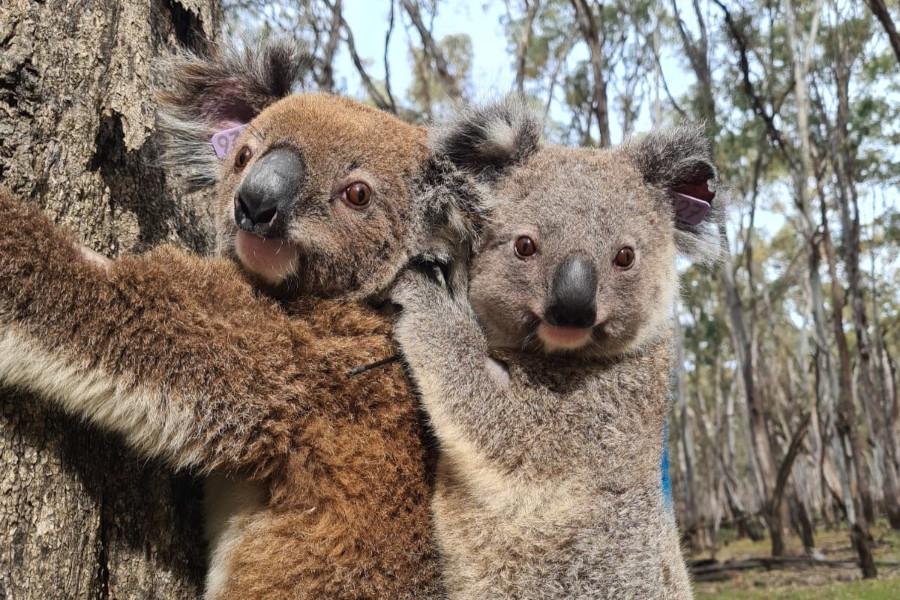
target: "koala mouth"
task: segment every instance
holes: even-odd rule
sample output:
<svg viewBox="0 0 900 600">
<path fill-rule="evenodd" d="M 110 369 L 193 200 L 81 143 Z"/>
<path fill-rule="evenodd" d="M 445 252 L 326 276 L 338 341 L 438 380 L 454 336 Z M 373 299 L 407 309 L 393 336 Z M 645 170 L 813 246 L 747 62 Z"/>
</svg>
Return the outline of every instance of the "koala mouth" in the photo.
<svg viewBox="0 0 900 600">
<path fill-rule="evenodd" d="M 593 331 L 593 327 L 586 328 L 566 326 L 554 326 L 542 320 L 537 328 L 537 336 L 541 341 L 549 352 L 559 351 L 576 350 L 585 346 L 591 339 Z"/>
<path fill-rule="evenodd" d="M 235 240 L 235 251 L 240 262 L 247 270 L 270 284 L 277 284 L 283 281 L 297 270 L 299 259 L 299 249 L 293 244 L 284 239 L 266 238 L 244 230 L 238 230 Z"/>
</svg>

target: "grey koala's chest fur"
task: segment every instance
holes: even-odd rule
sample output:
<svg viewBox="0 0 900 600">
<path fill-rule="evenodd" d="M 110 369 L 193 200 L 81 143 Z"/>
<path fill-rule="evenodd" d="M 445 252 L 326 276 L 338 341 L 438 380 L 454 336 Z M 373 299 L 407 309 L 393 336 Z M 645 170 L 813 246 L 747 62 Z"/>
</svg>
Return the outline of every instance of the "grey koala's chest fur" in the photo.
<svg viewBox="0 0 900 600">
<path fill-rule="evenodd" d="M 704 224 L 692 225 L 679 218 L 673 199 L 689 198 L 702 205 L 715 200 L 716 171 L 701 127 L 685 126 L 653 133 L 613 149 L 564 148 L 541 143 L 542 121 L 517 97 L 507 101 L 458 110 L 430 136 L 432 149 L 475 180 L 484 197 L 475 213 L 478 237 L 468 264 L 468 280 L 466 301 L 452 300 L 411 270 L 391 294 L 405 311 L 394 330 L 423 398 L 441 449 L 434 506 L 437 538 L 444 562 L 444 578 L 451 599 L 691 598 L 691 591 L 673 518 L 663 507 L 659 467 L 671 361 L 670 337 L 663 324 L 676 292 L 675 252 L 703 262 L 713 260 L 721 247 L 721 204 L 716 199 Z M 559 327 L 592 328 L 590 343 L 575 352 L 625 355 L 602 362 L 543 353 L 573 345 L 553 341 L 546 334 Z M 490 353 L 491 348 L 532 348 L 533 353 Z M 499 368 L 494 359 L 505 361 L 508 373 Z"/>
<path fill-rule="evenodd" d="M 445 560 L 444 573 L 451 598 L 690 598 L 690 588 L 681 558 L 674 520 L 664 507 L 660 487 L 661 430 L 667 405 L 671 353 L 668 340 L 657 340 L 630 357 L 599 363 L 578 363 L 550 357 L 497 354 L 509 369 L 509 393 L 490 398 L 456 389 L 471 419 L 457 437 L 465 441 L 443 444 L 434 508 L 436 531 Z"/>
</svg>

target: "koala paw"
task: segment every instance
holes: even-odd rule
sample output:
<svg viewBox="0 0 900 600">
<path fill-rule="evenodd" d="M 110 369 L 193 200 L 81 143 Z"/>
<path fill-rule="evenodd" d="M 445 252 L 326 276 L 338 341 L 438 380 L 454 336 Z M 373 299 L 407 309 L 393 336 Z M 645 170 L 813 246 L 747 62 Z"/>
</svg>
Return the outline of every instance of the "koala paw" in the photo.
<svg viewBox="0 0 900 600">
<path fill-rule="evenodd" d="M 413 262 L 406 266 L 396 278 L 391 290 L 391 301 L 405 308 L 424 305 L 444 297 L 449 297 L 446 281 L 439 267 L 433 263 L 421 263 Z"/>
</svg>

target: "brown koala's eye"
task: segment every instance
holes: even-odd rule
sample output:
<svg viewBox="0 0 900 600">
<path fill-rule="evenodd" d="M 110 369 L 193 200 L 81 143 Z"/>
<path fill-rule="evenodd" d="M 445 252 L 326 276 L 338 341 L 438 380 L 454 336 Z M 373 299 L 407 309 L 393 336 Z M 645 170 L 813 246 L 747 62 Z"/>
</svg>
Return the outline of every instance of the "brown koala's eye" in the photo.
<svg viewBox="0 0 900 600">
<path fill-rule="evenodd" d="M 343 195 L 345 200 L 352 205 L 360 207 L 367 205 L 371 198 L 371 190 L 369 186 L 361 182 L 355 182 L 346 188 Z"/>
<path fill-rule="evenodd" d="M 236 157 L 235 160 L 235 166 L 238 168 L 242 168 L 246 166 L 252 156 L 252 151 L 248 146 L 244 146 Z"/>
<path fill-rule="evenodd" d="M 614 260 L 614 264 L 621 269 L 628 269 L 633 265 L 635 258 L 635 251 L 630 247 L 623 247 L 618 252 Z"/>
<path fill-rule="evenodd" d="M 515 253 L 521 258 L 525 258 L 533 255 L 536 251 L 536 247 L 532 239 L 526 236 L 521 236 L 515 240 Z"/>
</svg>

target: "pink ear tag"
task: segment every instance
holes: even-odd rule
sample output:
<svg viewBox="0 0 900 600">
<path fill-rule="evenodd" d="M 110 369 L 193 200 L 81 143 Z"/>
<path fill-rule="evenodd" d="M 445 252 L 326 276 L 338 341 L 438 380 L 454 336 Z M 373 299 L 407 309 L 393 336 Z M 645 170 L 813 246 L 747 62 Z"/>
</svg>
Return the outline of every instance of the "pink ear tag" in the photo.
<svg viewBox="0 0 900 600">
<path fill-rule="evenodd" d="M 710 204 L 704 200 L 688 195 L 673 191 L 669 191 L 669 195 L 674 199 L 675 215 L 677 220 L 688 225 L 698 225 L 704 218 L 710 208 Z"/>
<path fill-rule="evenodd" d="M 236 142 L 247 125 L 245 124 L 216 133 L 212 136 L 211 141 L 217 156 L 220 159 L 224 159 L 232 153 Z"/>
</svg>

